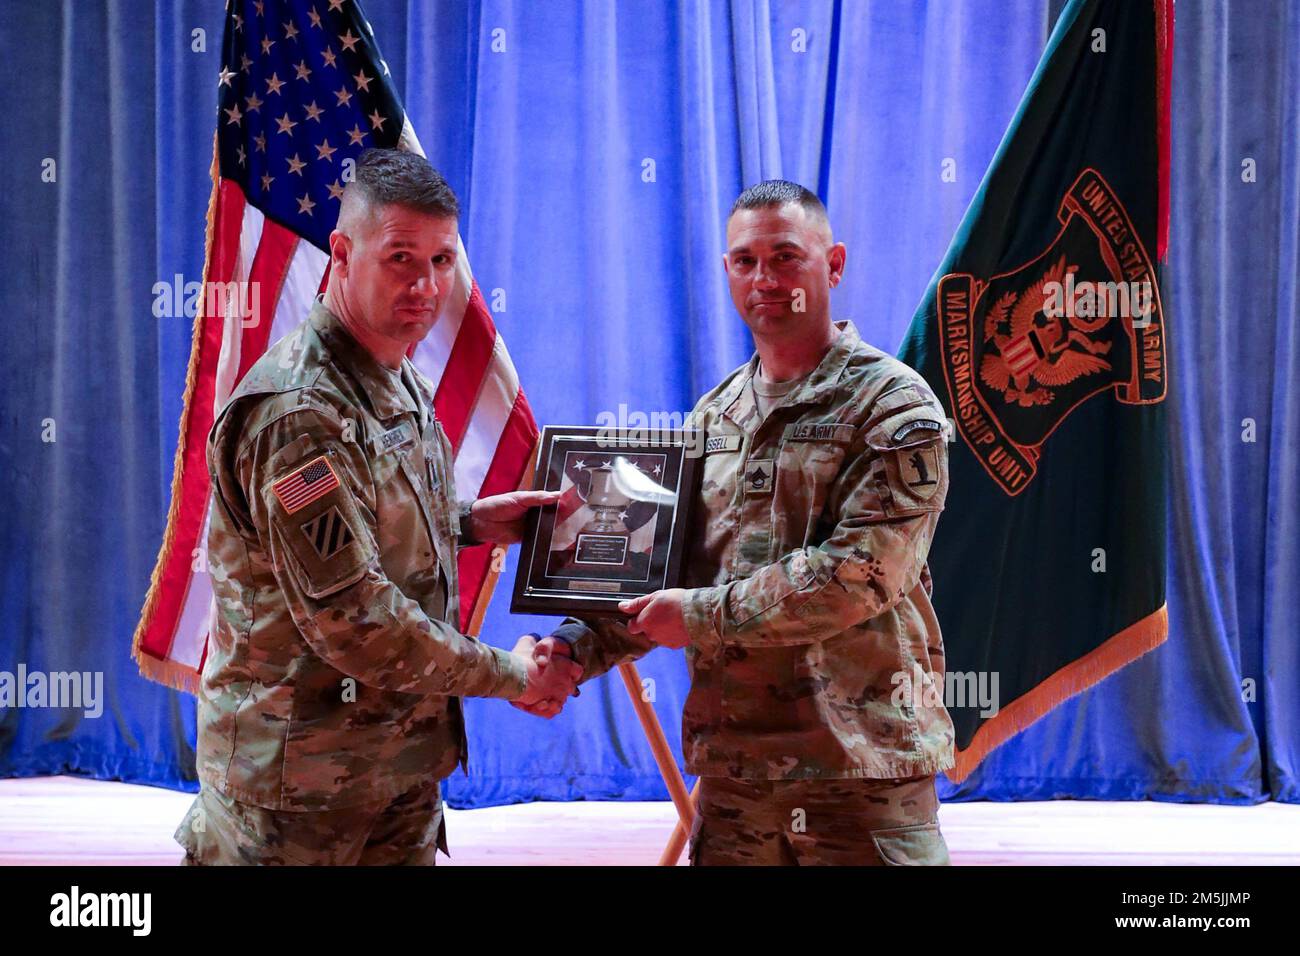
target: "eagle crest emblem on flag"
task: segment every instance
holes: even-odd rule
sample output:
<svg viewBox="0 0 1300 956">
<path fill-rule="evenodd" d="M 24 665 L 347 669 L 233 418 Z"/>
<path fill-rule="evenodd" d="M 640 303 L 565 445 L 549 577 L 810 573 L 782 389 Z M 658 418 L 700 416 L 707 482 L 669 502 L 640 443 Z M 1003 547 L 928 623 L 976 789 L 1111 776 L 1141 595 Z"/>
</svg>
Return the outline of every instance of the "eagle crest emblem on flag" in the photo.
<svg viewBox="0 0 1300 956">
<path fill-rule="evenodd" d="M 1112 367 L 1105 357 L 1113 343 L 1091 336 L 1109 322 L 1110 318 L 1091 319 L 1072 314 L 1062 315 L 1043 305 L 1051 300 L 1050 290 L 1077 272 L 1078 266 L 1068 265 L 1063 255 L 1040 279 L 1021 292 L 1010 291 L 1002 295 L 987 313 L 984 323 L 985 353 L 981 363 L 980 378 L 986 386 L 1002 393 L 1004 401 L 1022 406 L 1050 405 L 1056 397 L 1050 386 L 1065 386 L 1084 376 L 1103 374 Z"/>
<path fill-rule="evenodd" d="M 1008 495 L 1017 495 L 1033 480 L 1046 440 L 1075 409 L 1092 398 L 1109 392 L 1122 404 L 1146 404 L 1162 401 L 1166 392 L 1164 323 L 1156 269 L 1122 203 L 1097 170 L 1085 169 L 1062 198 L 1056 214 L 1061 227 L 1049 245 L 1033 259 L 1009 271 L 986 278 L 967 273 L 949 273 L 938 280 L 937 310 L 950 406 L 959 432 L 989 473 Z"/>
</svg>

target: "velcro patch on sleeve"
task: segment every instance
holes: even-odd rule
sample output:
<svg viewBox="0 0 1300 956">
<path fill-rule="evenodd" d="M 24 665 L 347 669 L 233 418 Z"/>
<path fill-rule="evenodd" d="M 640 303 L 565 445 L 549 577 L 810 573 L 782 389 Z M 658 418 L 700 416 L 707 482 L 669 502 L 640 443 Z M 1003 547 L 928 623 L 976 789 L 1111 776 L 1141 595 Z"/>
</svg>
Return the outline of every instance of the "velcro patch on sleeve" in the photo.
<svg viewBox="0 0 1300 956">
<path fill-rule="evenodd" d="M 352 543 L 355 537 L 336 505 L 310 519 L 300 527 L 321 560 L 328 560 Z"/>
<path fill-rule="evenodd" d="M 326 455 L 321 455 L 273 483 L 272 490 L 287 514 L 293 514 L 339 487 L 340 482 Z"/>
<path fill-rule="evenodd" d="M 896 443 L 900 443 L 914 432 L 921 430 L 942 433 L 944 429 L 943 423 L 932 419 L 918 418 L 907 422 L 893 433 L 892 440 Z"/>
<path fill-rule="evenodd" d="M 363 576 L 375 556 L 373 528 L 367 525 L 349 482 L 340 481 L 337 469 L 343 466 L 323 455 L 269 485 L 275 496 L 266 495 L 270 510 L 270 531 L 282 548 L 283 565 L 294 578 L 302 592 L 314 599 L 319 599 L 355 582 Z"/>
<path fill-rule="evenodd" d="M 948 427 L 941 408 L 934 403 L 926 402 L 905 410 L 891 413 L 876 422 L 867 435 L 867 442 L 870 447 L 880 451 L 946 441 Z"/>
<path fill-rule="evenodd" d="M 885 513 L 892 517 L 904 517 L 942 509 L 946 498 L 948 458 L 947 438 L 948 426 L 941 408 L 932 399 L 906 409 L 889 413 L 875 423 L 867 434 L 867 443 L 880 457 L 879 488 Z"/>
<path fill-rule="evenodd" d="M 914 443 L 907 446 L 891 448 L 882 452 L 883 471 L 880 490 L 885 513 L 894 518 L 943 509 L 948 484 L 947 471 L 948 450 L 945 442 L 932 440 L 927 443 Z M 932 431 L 916 433 L 934 435 Z"/>
<path fill-rule="evenodd" d="M 897 459 L 899 476 L 903 485 L 911 496 L 922 501 L 928 500 L 939 487 L 941 475 L 936 447 L 922 447 L 894 452 Z"/>
<path fill-rule="evenodd" d="M 922 402 L 924 399 L 920 391 L 913 385 L 905 385 L 884 393 L 876 398 L 874 404 L 877 413 L 885 413 L 905 408 Z"/>
</svg>

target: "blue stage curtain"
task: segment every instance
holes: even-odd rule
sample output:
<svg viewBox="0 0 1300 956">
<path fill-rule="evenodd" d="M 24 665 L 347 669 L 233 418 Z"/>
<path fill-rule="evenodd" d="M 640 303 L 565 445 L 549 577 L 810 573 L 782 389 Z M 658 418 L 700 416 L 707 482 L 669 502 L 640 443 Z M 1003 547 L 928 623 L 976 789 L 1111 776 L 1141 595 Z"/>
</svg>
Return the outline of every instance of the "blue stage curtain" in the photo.
<svg viewBox="0 0 1300 956">
<path fill-rule="evenodd" d="M 462 230 L 479 285 L 504 308 L 494 314 L 540 422 L 594 423 L 599 412 L 685 412 L 753 347 L 729 300 L 721 265 L 724 214 L 742 187 L 772 176 L 798 180 L 821 193 L 850 258 L 832 307 L 881 349 L 894 350 L 1025 88 L 1059 0 L 910 0 L 561 3 L 371 0 L 363 4 L 425 150 L 463 198 Z M 16 709 L 0 713 L 0 775 L 70 772 L 193 790 L 194 700 L 139 678 L 128 649 L 164 524 L 190 338 L 190 319 L 153 315 L 153 283 L 201 279 L 222 10 L 210 0 L 33 3 L 0 2 L 0 70 L 19 97 L 0 118 L 8 174 L 0 180 L 0 245 L 11 258 L 0 296 L 7 334 L 0 356 L 0 469 L 8 499 L 0 516 L 0 669 L 103 671 L 104 713 Z M 1300 235 L 1300 8 L 1283 0 L 1182 0 L 1177 9 L 1173 135 L 1172 241 L 1166 298 L 1171 307 L 1170 638 L 1165 646 L 1057 711 L 1000 749 L 962 786 L 941 785 L 945 799 L 1143 798 L 1234 803 L 1296 799 L 1300 627 L 1291 606 L 1300 590 L 1300 334 L 1296 326 Z M 617 674 L 588 685 L 560 718 L 543 723 L 496 701 L 469 701 L 470 775 L 456 774 L 446 789 L 453 806 L 478 806 L 533 799 L 657 799 L 667 796 Z M 658 650 L 640 665 L 674 747 L 687 679 L 680 655 Z M 511 560 L 484 629 L 498 646 L 552 621 L 508 614 Z M 56 182 L 41 181 L 44 159 L 56 161 Z M 1245 418 L 1255 422 L 1256 442 L 1242 441 Z"/>
</svg>

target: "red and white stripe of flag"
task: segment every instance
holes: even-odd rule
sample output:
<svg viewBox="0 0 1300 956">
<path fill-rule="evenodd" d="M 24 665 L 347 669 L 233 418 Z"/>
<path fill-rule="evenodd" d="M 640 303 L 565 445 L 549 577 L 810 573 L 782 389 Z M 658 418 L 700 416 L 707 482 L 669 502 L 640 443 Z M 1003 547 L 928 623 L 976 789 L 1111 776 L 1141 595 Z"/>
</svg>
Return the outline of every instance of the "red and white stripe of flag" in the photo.
<svg viewBox="0 0 1300 956">
<path fill-rule="evenodd" d="M 1002 352 L 1003 358 L 1007 365 L 1015 376 L 1022 376 L 1035 366 L 1040 359 L 1028 335 L 1023 335 L 1012 341 Z"/>
</svg>

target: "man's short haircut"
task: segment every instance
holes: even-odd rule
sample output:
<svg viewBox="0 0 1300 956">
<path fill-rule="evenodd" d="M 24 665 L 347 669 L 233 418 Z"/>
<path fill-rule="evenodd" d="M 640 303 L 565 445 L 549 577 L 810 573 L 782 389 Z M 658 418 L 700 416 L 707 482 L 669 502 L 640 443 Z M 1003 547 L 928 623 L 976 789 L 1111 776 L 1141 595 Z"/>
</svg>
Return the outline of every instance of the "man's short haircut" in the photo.
<svg viewBox="0 0 1300 956">
<path fill-rule="evenodd" d="M 788 204 L 801 205 L 809 215 L 824 222 L 829 222 L 826 209 L 816 194 L 799 184 L 789 181 L 777 179 L 760 182 L 745 189 L 735 201 L 728 216 L 728 220 L 739 211 L 775 208 Z"/>
<path fill-rule="evenodd" d="M 354 179 L 346 186 L 345 197 L 350 192 L 357 193 L 352 199 L 361 199 L 365 207 L 398 205 L 439 218 L 459 219 L 459 204 L 454 192 L 441 174 L 423 157 L 409 150 L 371 148 L 364 151 L 356 162 Z"/>
</svg>

